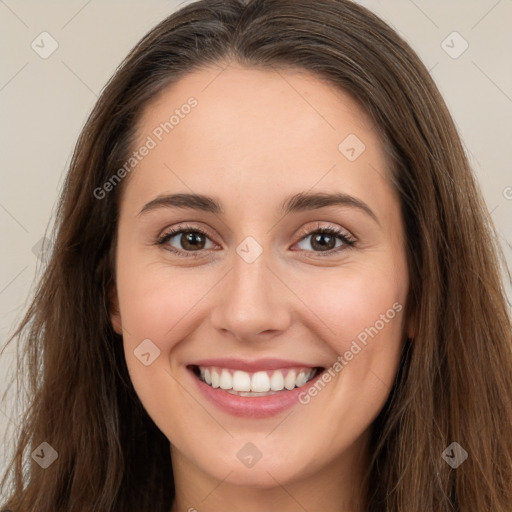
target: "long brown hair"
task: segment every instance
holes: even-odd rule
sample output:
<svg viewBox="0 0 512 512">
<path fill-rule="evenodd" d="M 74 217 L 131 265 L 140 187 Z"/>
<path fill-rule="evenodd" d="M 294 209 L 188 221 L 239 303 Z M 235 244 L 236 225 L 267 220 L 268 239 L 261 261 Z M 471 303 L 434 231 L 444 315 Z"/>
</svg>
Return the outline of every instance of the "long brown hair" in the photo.
<svg viewBox="0 0 512 512">
<path fill-rule="evenodd" d="M 114 332 L 109 317 L 109 291 L 115 279 L 112 253 L 116 237 L 120 187 L 115 187 L 104 200 L 93 195 L 123 164 L 132 150 L 138 118 L 148 102 L 167 86 L 194 69 L 231 60 L 247 66 L 305 69 L 352 95 L 377 124 L 389 159 L 390 178 L 399 196 L 406 235 L 410 288 L 406 310 L 418 329 L 414 340 L 405 343 L 400 368 L 386 405 L 372 425 L 366 512 L 431 511 L 510 512 L 512 497 L 512 327 L 500 271 L 504 260 L 495 230 L 471 170 L 452 119 L 428 71 L 410 47 L 390 27 L 366 9 L 348 0 L 203 0 L 187 5 L 161 22 L 136 45 L 104 89 L 79 138 L 61 196 L 54 228 L 54 248 L 32 303 L 12 339 L 19 338 L 20 374 L 25 375 L 31 401 L 24 415 L 14 456 L 2 483 L 9 498 L 3 506 L 14 512 L 170 511 L 174 491 L 169 442 L 146 413 L 132 387 L 123 354 L 121 337 Z M 44 471 L 29 456 L 45 440 L 58 452 L 58 459 Z M 457 442 L 469 456 L 456 470 L 441 455 L 452 442 Z"/>
</svg>

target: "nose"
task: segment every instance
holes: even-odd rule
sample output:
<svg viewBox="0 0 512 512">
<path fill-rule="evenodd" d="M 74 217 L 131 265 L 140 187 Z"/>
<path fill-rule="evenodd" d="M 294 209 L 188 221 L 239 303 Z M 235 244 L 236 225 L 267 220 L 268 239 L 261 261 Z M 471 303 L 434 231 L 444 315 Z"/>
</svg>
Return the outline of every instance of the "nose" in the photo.
<svg viewBox="0 0 512 512">
<path fill-rule="evenodd" d="M 213 327 L 230 335 L 241 341 L 261 341 L 276 337 L 287 329 L 291 323 L 292 293 L 279 277 L 279 271 L 271 267 L 265 251 L 254 261 L 249 263 L 235 253 L 234 262 L 231 270 L 224 279 L 214 308 L 211 314 L 211 320 Z"/>
</svg>

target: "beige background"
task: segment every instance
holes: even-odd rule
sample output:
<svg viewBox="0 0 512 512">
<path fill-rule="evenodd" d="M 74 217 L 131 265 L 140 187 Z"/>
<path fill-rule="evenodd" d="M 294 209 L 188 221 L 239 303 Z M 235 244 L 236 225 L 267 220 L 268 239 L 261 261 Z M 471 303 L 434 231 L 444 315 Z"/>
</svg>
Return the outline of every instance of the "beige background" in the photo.
<svg viewBox="0 0 512 512">
<path fill-rule="evenodd" d="M 81 0 L 63 1 L 0 0 L 0 51 L 2 63 L 0 71 L 0 174 L 0 230 L 2 250 L 0 256 L 0 342 L 2 346 L 26 306 L 38 268 L 37 247 L 45 232 L 77 137 L 104 84 L 133 45 L 153 26 L 184 2 L 156 0 L 146 1 Z M 453 115 L 484 193 L 488 208 L 497 227 L 509 266 L 512 261 L 511 241 L 512 237 L 512 57 L 512 0 L 368 0 L 359 2 L 382 16 L 409 41 L 431 71 Z M 18 421 L 19 408 L 10 400 L 0 405 L 0 434 L 7 433 L 6 443 L 0 443 L 0 474 L 4 469 L 5 453 L 12 445 L 10 438 Z M 46 59 L 42 59 L 30 46 L 44 30 L 57 41 L 58 49 Z M 458 58 L 451 58 L 442 47 L 442 42 L 455 31 L 470 45 Z M 0 358 L 0 391 L 4 390 L 15 363 L 14 344 Z M 463 48 L 464 40 L 451 36 L 444 43 L 454 47 L 449 51 L 457 53 Z M 510 283 L 506 283 L 510 297 Z"/>
</svg>

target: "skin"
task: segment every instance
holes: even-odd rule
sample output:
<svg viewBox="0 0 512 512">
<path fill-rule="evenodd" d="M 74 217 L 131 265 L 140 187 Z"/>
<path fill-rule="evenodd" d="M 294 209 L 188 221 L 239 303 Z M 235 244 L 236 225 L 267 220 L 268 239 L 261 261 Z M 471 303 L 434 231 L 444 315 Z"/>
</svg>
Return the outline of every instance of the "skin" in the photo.
<svg viewBox="0 0 512 512">
<path fill-rule="evenodd" d="M 387 181 L 387 162 L 377 130 L 351 97 L 303 70 L 251 69 L 233 64 L 225 68 L 211 67 L 189 74 L 163 92 L 146 108 L 138 126 L 139 147 L 162 121 L 194 95 L 199 104 L 139 162 L 125 182 L 121 201 L 116 260 L 116 287 L 111 316 L 114 329 L 123 335 L 125 354 L 133 385 L 146 411 L 170 441 L 177 496 L 172 511 L 274 511 L 323 510 L 327 512 L 356 510 L 355 502 L 366 494 L 360 483 L 368 462 L 367 445 L 369 428 L 387 400 L 399 363 L 400 350 L 407 335 L 414 336 L 403 315 L 409 285 L 403 228 L 398 197 Z M 307 405 L 297 404 L 279 415 L 263 419 L 235 417 L 218 409 L 200 394 L 186 365 L 195 359 L 219 357 L 261 358 L 270 357 L 296 360 L 328 368 L 349 349 L 356 336 L 376 322 L 396 302 L 404 307 Z M 345 192 L 365 202 L 377 216 L 378 222 L 357 207 L 335 206 L 282 215 L 278 205 L 291 194 L 307 192 Z M 183 222 L 210 232 L 199 258 L 176 255 L 154 242 L 171 227 Z M 225 210 L 224 216 L 190 209 L 160 208 L 138 215 L 144 206 L 159 195 L 179 192 L 207 194 L 216 198 Z M 318 223 L 347 231 L 357 242 L 352 248 L 337 241 L 338 252 L 324 258 L 310 236 L 299 236 L 301 227 L 314 233 Z M 367 147 L 355 161 L 349 161 L 337 147 L 350 134 L 355 134 Z M 133 352 L 143 339 L 149 339 L 162 351 L 152 364 L 144 366 Z M 247 263 L 235 250 L 248 235 L 260 244 L 263 252 L 253 263 Z M 236 453 L 248 442 L 252 442 L 263 456 L 251 469 L 240 462 Z M 167 244 L 186 252 L 177 235 Z"/>
</svg>

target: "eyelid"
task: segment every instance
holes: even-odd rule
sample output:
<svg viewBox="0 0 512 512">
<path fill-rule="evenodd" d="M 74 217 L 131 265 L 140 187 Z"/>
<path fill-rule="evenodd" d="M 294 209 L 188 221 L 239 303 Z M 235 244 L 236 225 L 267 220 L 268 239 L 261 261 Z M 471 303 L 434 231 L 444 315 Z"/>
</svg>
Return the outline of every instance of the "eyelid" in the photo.
<svg viewBox="0 0 512 512">
<path fill-rule="evenodd" d="M 316 225 L 313 227 L 304 227 L 299 230 L 297 236 L 300 237 L 298 241 L 300 241 L 306 236 L 308 236 L 318 231 L 333 229 L 333 230 L 338 231 L 345 236 L 349 240 L 357 241 L 353 235 L 349 231 L 344 228 L 328 223 L 329 222 L 321 223 L 324 221 L 316 221 Z"/>
</svg>

